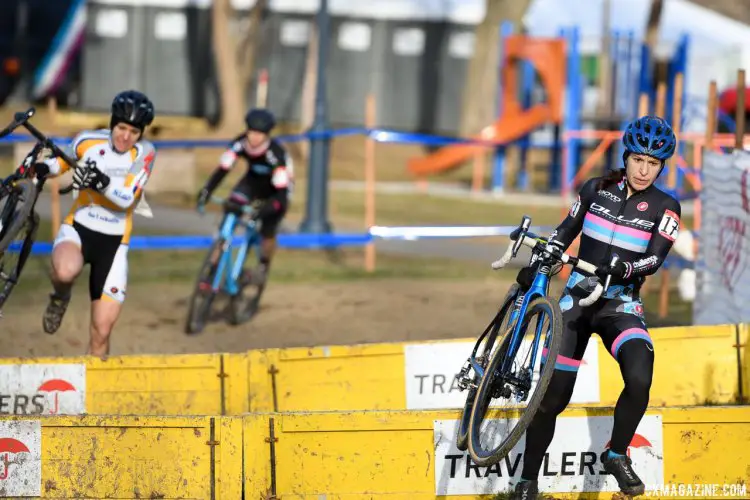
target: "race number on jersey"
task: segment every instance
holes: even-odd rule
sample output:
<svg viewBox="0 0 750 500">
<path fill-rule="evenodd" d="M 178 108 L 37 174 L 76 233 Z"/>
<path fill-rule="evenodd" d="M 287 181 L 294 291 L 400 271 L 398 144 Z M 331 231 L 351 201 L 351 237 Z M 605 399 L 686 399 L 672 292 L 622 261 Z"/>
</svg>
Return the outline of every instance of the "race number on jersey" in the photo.
<svg viewBox="0 0 750 500">
<path fill-rule="evenodd" d="M 675 241 L 678 236 L 680 220 L 679 216 L 670 210 L 666 210 L 659 225 L 659 234 L 671 241 Z"/>
</svg>

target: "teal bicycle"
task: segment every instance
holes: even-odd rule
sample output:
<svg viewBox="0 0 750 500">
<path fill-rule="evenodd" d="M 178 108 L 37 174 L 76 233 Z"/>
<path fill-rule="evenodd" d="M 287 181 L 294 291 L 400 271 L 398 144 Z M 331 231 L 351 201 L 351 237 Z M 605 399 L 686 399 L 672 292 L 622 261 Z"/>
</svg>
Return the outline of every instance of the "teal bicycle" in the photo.
<svg viewBox="0 0 750 500">
<path fill-rule="evenodd" d="M 556 360 L 562 338 L 562 313 L 557 301 L 548 298 L 550 277 L 559 272 L 563 264 L 569 264 L 592 275 L 597 271 L 597 266 L 559 251 L 548 251 L 547 241 L 529 232 L 531 219 L 524 215 L 521 225 L 510 234 L 511 243 L 503 257 L 491 265 L 495 270 L 505 267 L 517 254 L 521 246 L 527 246 L 532 252 L 530 261 L 536 268 L 530 284 L 512 286 L 491 322 L 477 340 L 472 352 L 463 367 L 455 377 L 460 390 L 469 390 L 459 422 L 455 445 L 462 451 L 468 450 L 472 461 L 479 466 L 490 466 L 505 458 L 524 434 L 540 405 L 555 368 L 555 362 L 545 362 L 546 358 Z M 579 304 L 584 307 L 594 304 L 609 286 L 611 276 L 607 276 L 603 285 L 594 277 L 595 286 L 588 296 L 579 299 Z M 513 410 L 507 419 L 486 419 L 490 405 L 496 406 L 499 402 L 508 402 Z M 612 265 L 618 260 L 614 256 Z"/>
<path fill-rule="evenodd" d="M 211 316 L 212 306 L 217 296 L 224 295 L 229 298 L 229 323 L 236 325 L 249 321 L 258 311 L 260 300 L 266 284 L 267 274 L 260 267 L 260 246 L 262 239 L 258 231 L 256 216 L 260 207 L 258 204 L 239 205 L 225 199 L 212 196 L 209 201 L 225 208 L 224 215 L 218 232 L 211 245 L 200 270 L 194 291 L 191 298 L 185 332 L 189 334 L 201 333 Z M 249 274 L 249 279 L 243 271 L 245 261 L 252 258 L 251 253 L 255 254 L 255 264 Z M 235 232 L 238 226 L 244 227 L 244 234 L 237 236 Z"/>
</svg>

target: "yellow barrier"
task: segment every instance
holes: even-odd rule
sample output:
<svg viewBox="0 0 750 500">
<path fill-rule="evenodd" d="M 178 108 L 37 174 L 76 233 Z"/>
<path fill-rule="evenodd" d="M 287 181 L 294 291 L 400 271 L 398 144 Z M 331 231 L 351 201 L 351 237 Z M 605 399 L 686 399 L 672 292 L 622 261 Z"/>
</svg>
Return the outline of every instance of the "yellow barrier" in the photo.
<svg viewBox="0 0 750 500">
<path fill-rule="evenodd" d="M 511 487 L 522 471 L 522 442 L 501 463 L 491 467 L 476 467 L 454 444 L 456 411 L 337 412 L 254 414 L 242 417 L 10 416 L 0 417 L 0 496 L 56 498 L 327 498 L 348 499 L 381 497 L 411 499 L 487 497 Z M 703 491 L 687 496 L 700 497 L 747 498 L 750 456 L 750 407 L 649 408 L 628 450 L 635 468 L 649 489 L 700 484 Z M 577 408 L 567 410 L 558 420 L 557 431 L 540 474 L 540 487 L 558 498 L 609 498 L 617 488 L 613 479 L 600 473 L 599 455 L 606 446 L 612 428 L 611 408 Z M 704 486 L 716 484 L 716 489 L 708 496 Z M 511 416 L 495 411 L 496 418 Z"/>
<path fill-rule="evenodd" d="M 280 349 L 249 352 L 250 411 L 397 410 L 447 409 L 463 407 L 466 392 L 460 392 L 452 378 L 469 355 L 475 339 L 455 339 L 433 342 L 371 344 L 367 345 Z M 650 404 L 656 406 L 720 404 L 735 403 L 740 394 L 737 339 L 738 331 L 736 325 L 654 328 L 651 333 L 655 346 L 655 369 Z M 623 386 L 619 367 L 595 335 L 581 365 L 572 404 L 588 406 L 614 406 Z"/>
<path fill-rule="evenodd" d="M 113 357 L 105 361 L 92 357 L 64 358 L 0 359 L 0 414 L 56 413 L 62 414 L 238 415 L 246 412 L 295 411 L 413 410 L 458 408 L 463 406 L 466 393 L 459 391 L 453 378 L 473 347 L 474 339 L 455 339 L 445 341 L 259 350 L 238 354 L 214 354 Z M 735 403 L 742 394 L 747 402 L 750 392 L 750 368 L 748 364 L 747 325 L 652 329 L 656 352 L 655 371 L 650 404 L 656 406 L 718 404 Z M 572 405 L 614 406 L 623 384 L 619 368 L 597 337 L 593 337 L 579 372 Z"/>
<path fill-rule="evenodd" d="M 0 414 L 56 413 L 61 414 L 127 414 L 172 415 L 241 414 L 248 409 L 247 372 L 247 354 L 196 354 L 192 355 L 147 356 L 124 356 L 112 357 L 105 361 L 95 357 L 45 358 L 0 358 Z"/>
<path fill-rule="evenodd" d="M 242 462 L 242 419 L 235 417 L 99 417 L 87 416 L 23 417 L 13 416 L 0 419 L 0 454 L 4 455 L 0 463 L 0 496 L 22 496 L 62 498 L 241 498 L 243 477 Z"/>
<path fill-rule="evenodd" d="M 520 444 L 498 466 L 486 468 L 475 466 L 453 447 L 451 420 L 457 418 L 455 411 L 414 412 L 303 413 L 247 416 L 244 421 L 245 471 L 245 498 L 265 498 L 270 494 L 278 497 L 344 499 L 388 497 L 398 499 L 467 498 L 461 495 L 488 498 L 511 485 L 509 477 L 519 478 L 522 461 Z M 750 456 L 750 407 L 711 407 L 707 408 L 650 408 L 629 450 L 636 470 L 651 491 L 664 492 L 651 485 L 674 485 L 717 484 L 716 490 L 704 486 L 694 497 L 747 498 Z M 617 488 L 611 476 L 601 476 L 598 458 L 609 436 L 612 419 L 608 409 L 597 408 L 567 410 L 558 421 L 558 432 L 540 476 L 540 486 L 547 491 L 561 491 L 554 498 L 609 498 Z M 566 436 L 565 427 L 578 430 Z"/>
<path fill-rule="evenodd" d="M 737 345 L 738 336 L 741 326 L 735 325 L 677 327 L 654 329 L 651 333 L 655 347 L 655 364 L 649 404 L 653 406 L 673 406 L 735 403 L 739 401 L 741 387 L 738 375 L 740 368 Z M 601 398 L 603 404 L 613 406 L 623 389 L 623 381 L 617 364 L 600 343 L 600 357 L 606 357 L 608 361 L 600 366 Z"/>
</svg>

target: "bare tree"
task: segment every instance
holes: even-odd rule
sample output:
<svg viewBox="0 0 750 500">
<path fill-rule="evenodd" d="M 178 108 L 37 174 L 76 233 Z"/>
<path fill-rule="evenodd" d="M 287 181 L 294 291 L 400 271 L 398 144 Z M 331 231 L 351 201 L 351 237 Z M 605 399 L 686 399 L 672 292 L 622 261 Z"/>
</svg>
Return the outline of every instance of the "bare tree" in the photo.
<svg viewBox="0 0 750 500">
<path fill-rule="evenodd" d="M 246 98 L 249 85 L 255 72 L 257 48 L 260 42 L 260 33 L 263 16 L 269 0 L 257 0 L 249 15 L 249 24 L 244 37 L 236 33 L 232 22 L 236 15 L 229 0 L 214 0 L 212 7 L 212 26 L 213 50 L 217 68 L 220 93 L 221 118 L 216 131 L 223 132 L 234 130 L 242 126 L 242 122 L 247 105 Z"/>
<path fill-rule="evenodd" d="M 469 64 L 468 73 L 464 91 L 462 114 L 460 130 L 462 135 L 467 136 L 475 134 L 495 119 L 496 107 L 486 103 L 496 103 L 496 94 L 499 74 L 498 61 L 499 54 L 498 49 L 500 24 L 505 20 L 513 22 L 518 33 L 520 23 L 529 6 L 531 0 L 487 0 L 487 11 L 484 21 L 476 27 L 475 47 L 474 54 Z"/>
</svg>

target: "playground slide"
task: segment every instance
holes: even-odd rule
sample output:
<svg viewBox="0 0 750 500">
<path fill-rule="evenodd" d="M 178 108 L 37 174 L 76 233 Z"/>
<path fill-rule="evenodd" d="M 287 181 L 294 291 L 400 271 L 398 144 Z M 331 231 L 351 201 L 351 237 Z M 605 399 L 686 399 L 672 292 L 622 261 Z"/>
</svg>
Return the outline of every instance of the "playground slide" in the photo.
<svg viewBox="0 0 750 500">
<path fill-rule="evenodd" d="M 474 138 L 494 142 L 500 145 L 508 143 L 520 138 L 550 121 L 549 107 L 542 105 L 538 105 L 528 110 L 512 113 L 507 113 L 498 119 L 495 123 L 484 129 L 482 133 Z M 426 176 L 446 171 L 456 167 L 473 156 L 479 149 L 486 149 L 486 146 L 473 144 L 460 144 L 445 147 L 427 156 L 412 159 L 408 162 L 407 167 L 410 173 L 417 176 Z"/>
</svg>

